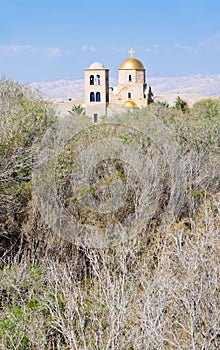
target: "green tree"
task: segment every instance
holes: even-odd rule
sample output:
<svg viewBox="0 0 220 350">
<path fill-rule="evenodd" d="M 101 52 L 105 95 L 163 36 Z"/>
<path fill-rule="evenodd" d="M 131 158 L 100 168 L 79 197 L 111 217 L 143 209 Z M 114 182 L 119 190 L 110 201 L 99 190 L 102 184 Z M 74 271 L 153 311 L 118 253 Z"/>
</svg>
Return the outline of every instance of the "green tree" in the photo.
<svg viewBox="0 0 220 350">
<path fill-rule="evenodd" d="M 70 110 L 69 113 L 75 115 L 73 114 L 81 115 L 85 115 L 85 108 L 80 105 L 73 105 L 72 110 L 71 108 L 71 112 Z"/>
<path fill-rule="evenodd" d="M 189 112 L 189 107 L 186 101 L 183 100 L 179 97 L 181 96 L 178 96 L 176 101 L 175 104 L 175 108 L 182 111 L 184 113 Z"/>
<path fill-rule="evenodd" d="M 220 98 L 215 99 L 211 98 L 206 98 L 208 99 L 203 99 L 196 103 L 194 105 L 191 112 L 194 117 L 201 118 L 211 119 L 218 118 L 219 120 L 220 114 Z"/>
<path fill-rule="evenodd" d="M 31 197 L 31 174 L 35 150 L 45 132 L 56 120 L 55 113 L 51 105 L 42 98 L 37 91 L 34 91 L 20 84 L 2 78 L 0 81 L 0 180 L 0 255 L 5 252 L 18 241 L 22 224 L 27 218 L 27 204 Z"/>
</svg>

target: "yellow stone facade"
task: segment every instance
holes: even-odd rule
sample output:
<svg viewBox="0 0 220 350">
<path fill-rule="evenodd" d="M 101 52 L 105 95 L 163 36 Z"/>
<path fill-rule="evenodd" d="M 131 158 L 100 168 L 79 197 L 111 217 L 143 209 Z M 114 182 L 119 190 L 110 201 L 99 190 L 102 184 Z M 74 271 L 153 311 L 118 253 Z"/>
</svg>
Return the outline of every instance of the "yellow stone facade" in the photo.
<svg viewBox="0 0 220 350">
<path fill-rule="evenodd" d="M 111 115 L 115 112 L 124 110 L 128 108 L 139 108 L 147 106 L 153 99 L 153 96 L 151 91 L 151 87 L 147 85 L 145 69 L 142 63 L 137 59 L 132 57 L 134 52 L 131 48 L 129 51 L 131 57 L 124 60 L 121 64 L 118 71 L 118 85 L 115 87 L 109 87 L 109 69 L 107 69 L 99 62 L 95 62 L 90 65 L 89 68 L 85 69 L 85 102 L 86 114 L 94 118 L 94 122 L 97 122 L 99 117 L 105 115 Z"/>
</svg>

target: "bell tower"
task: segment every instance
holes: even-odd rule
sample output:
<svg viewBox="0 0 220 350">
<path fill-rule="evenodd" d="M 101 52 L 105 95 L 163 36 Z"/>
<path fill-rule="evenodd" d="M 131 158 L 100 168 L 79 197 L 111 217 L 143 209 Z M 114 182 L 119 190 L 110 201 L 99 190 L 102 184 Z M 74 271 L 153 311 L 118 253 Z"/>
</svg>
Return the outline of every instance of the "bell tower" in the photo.
<svg viewBox="0 0 220 350">
<path fill-rule="evenodd" d="M 122 106 L 124 106 L 124 103 L 131 102 L 131 105 L 138 107 L 147 105 L 147 100 L 146 91 L 147 85 L 145 81 L 146 77 L 145 69 L 142 63 L 137 59 L 132 56 L 135 52 L 132 48 L 127 52 L 130 54 L 130 58 L 124 60 L 119 68 L 118 91 L 118 100 L 122 102 Z"/>
<path fill-rule="evenodd" d="M 94 62 L 84 71 L 85 83 L 85 103 L 86 115 L 93 117 L 94 122 L 98 122 L 100 116 L 103 116 L 107 114 L 107 107 L 109 103 L 109 69 L 107 69 L 99 62 Z"/>
</svg>

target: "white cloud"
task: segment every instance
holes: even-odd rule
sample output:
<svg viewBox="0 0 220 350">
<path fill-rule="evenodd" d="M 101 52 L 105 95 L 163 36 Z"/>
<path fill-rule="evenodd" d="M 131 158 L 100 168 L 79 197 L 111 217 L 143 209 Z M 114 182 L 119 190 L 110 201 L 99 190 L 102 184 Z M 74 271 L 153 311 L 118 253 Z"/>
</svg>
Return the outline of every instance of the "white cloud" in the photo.
<svg viewBox="0 0 220 350">
<path fill-rule="evenodd" d="M 164 46 L 157 44 L 155 44 L 150 47 L 144 48 L 143 51 L 147 53 L 159 54 L 160 53 L 165 50 Z"/>
<path fill-rule="evenodd" d="M 30 45 L 10 45 L 6 46 L 0 46 L 0 53 L 2 54 L 6 54 L 15 53 L 13 54 L 22 53 L 33 52 L 34 50 L 34 48 Z"/>
<path fill-rule="evenodd" d="M 49 56 L 56 57 L 61 55 L 61 50 L 58 48 L 49 48 L 48 50 Z"/>
<path fill-rule="evenodd" d="M 81 47 L 81 51 L 86 52 L 96 52 L 96 48 L 94 46 L 90 46 L 84 45 Z"/>
<path fill-rule="evenodd" d="M 220 32 L 217 32 L 210 36 L 197 42 L 192 46 L 186 45 L 176 45 L 175 47 L 182 50 L 190 52 L 194 54 L 200 54 L 204 52 L 213 52 L 220 51 Z"/>
<path fill-rule="evenodd" d="M 51 57 L 56 57 L 61 55 L 62 54 L 62 50 L 61 49 L 56 47 L 54 48 L 46 48 L 34 47 L 30 45 L 13 45 L 15 44 L 11 45 L 5 46 L 0 46 L 0 54 L 3 55 L 7 56 L 8 55 L 18 55 L 20 56 L 26 54 L 35 54 L 33 55 L 39 54 Z"/>
<path fill-rule="evenodd" d="M 218 32 L 205 39 L 198 42 L 197 46 L 202 49 L 207 49 L 213 51 L 220 51 L 220 32 Z"/>
<path fill-rule="evenodd" d="M 197 54 L 198 53 L 198 49 L 199 48 L 188 45 L 184 45 L 178 44 L 174 47 L 176 48 L 184 51 L 187 52 L 194 54 Z"/>
</svg>

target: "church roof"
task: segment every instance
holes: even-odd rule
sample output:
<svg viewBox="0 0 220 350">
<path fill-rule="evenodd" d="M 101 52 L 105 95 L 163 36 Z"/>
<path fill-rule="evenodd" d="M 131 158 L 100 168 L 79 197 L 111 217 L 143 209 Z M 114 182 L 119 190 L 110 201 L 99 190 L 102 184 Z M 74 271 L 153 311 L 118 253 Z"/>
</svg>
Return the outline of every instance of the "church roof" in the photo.
<svg viewBox="0 0 220 350">
<path fill-rule="evenodd" d="M 143 65 L 139 60 L 132 57 L 131 57 L 127 59 L 122 62 L 119 68 L 121 70 L 143 70 L 145 69 Z"/>
<path fill-rule="evenodd" d="M 97 61 L 95 62 L 93 62 L 89 67 L 89 69 L 105 69 L 105 68 L 102 63 L 101 63 Z"/>
</svg>

